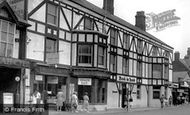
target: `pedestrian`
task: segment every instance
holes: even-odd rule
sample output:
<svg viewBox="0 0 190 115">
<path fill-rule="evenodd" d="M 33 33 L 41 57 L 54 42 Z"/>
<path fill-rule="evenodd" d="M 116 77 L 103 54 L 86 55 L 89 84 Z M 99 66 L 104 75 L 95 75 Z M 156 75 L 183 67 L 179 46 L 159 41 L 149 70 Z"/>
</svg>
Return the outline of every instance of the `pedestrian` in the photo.
<svg viewBox="0 0 190 115">
<path fill-rule="evenodd" d="M 128 112 L 128 104 L 129 98 L 128 100 L 128 95 L 125 95 L 124 102 L 125 107 L 124 107 Z"/>
<path fill-rule="evenodd" d="M 83 98 L 83 111 L 89 112 L 89 107 L 88 109 L 89 103 L 89 97 L 87 92 L 85 92 Z"/>
<path fill-rule="evenodd" d="M 64 95 L 64 94 L 61 90 L 60 88 L 57 94 L 57 104 L 56 102 L 57 106 L 57 111 L 61 111 L 63 105 Z"/>
<path fill-rule="evenodd" d="M 169 106 L 172 106 L 172 100 L 173 100 L 171 95 L 169 98 Z"/>
<path fill-rule="evenodd" d="M 77 112 L 78 105 L 78 101 L 77 92 L 73 92 L 72 96 L 71 97 L 71 108 L 72 112 L 76 112 L 77 114 L 78 110 Z"/>
<path fill-rule="evenodd" d="M 45 111 L 46 110 L 48 109 L 47 100 L 48 96 L 48 92 L 45 90 L 43 90 L 42 96 L 44 107 Z"/>
<path fill-rule="evenodd" d="M 164 106 L 164 98 L 165 100 L 163 93 L 160 98 L 161 106 L 162 109 Z"/>
</svg>

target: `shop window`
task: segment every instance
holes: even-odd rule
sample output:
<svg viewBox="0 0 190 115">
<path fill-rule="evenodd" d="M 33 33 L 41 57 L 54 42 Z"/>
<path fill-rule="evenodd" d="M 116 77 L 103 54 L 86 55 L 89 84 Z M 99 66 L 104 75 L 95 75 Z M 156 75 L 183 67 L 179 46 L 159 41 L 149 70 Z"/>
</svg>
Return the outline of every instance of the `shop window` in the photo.
<svg viewBox="0 0 190 115">
<path fill-rule="evenodd" d="M 93 30 L 93 20 L 87 17 L 86 17 L 84 22 L 85 24 L 84 25 L 84 29 L 87 30 Z"/>
<path fill-rule="evenodd" d="M 129 74 L 129 62 L 128 58 L 123 58 L 123 73 L 125 74 Z"/>
<path fill-rule="evenodd" d="M 142 77 L 142 62 L 141 61 L 137 61 L 137 75 L 138 77 Z"/>
<path fill-rule="evenodd" d="M 141 85 L 137 85 L 137 99 L 141 99 Z"/>
<path fill-rule="evenodd" d="M 99 46 L 98 49 L 98 64 L 101 65 L 105 66 L 106 62 L 105 64 L 106 61 L 105 58 L 106 60 L 106 51 L 105 47 Z"/>
<path fill-rule="evenodd" d="M 115 72 L 116 72 L 116 56 L 111 54 L 110 57 L 110 71 Z"/>
<path fill-rule="evenodd" d="M 155 64 L 151 65 L 153 66 L 153 78 L 162 78 L 162 65 L 160 64 Z"/>
<path fill-rule="evenodd" d="M 129 35 L 125 33 L 123 35 L 123 45 L 124 49 L 129 49 L 130 41 L 130 35 Z"/>
<path fill-rule="evenodd" d="M 117 46 L 117 45 L 118 31 L 115 29 L 111 28 L 110 31 L 110 44 L 113 45 Z"/>
<path fill-rule="evenodd" d="M 47 23 L 55 25 L 57 25 L 57 16 L 58 14 L 57 13 L 58 9 L 57 11 L 57 6 L 52 4 L 48 4 L 47 17 Z"/>
<path fill-rule="evenodd" d="M 78 62 L 80 63 L 87 64 L 91 64 L 92 62 L 92 46 L 90 45 L 79 45 L 78 48 Z"/>
<path fill-rule="evenodd" d="M 0 52 L 0 56 L 11 57 L 13 56 L 13 51 L 14 41 L 15 25 L 16 24 L 11 23 L 6 21 L 0 20 L 0 50 L 1 48 Z"/>
<path fill-rule="evenodd" d="M 160 97 L 160 88 L 162 87 L 158 86 L 153 86 L 153 99 L 159 99 Z"/>
</svg>

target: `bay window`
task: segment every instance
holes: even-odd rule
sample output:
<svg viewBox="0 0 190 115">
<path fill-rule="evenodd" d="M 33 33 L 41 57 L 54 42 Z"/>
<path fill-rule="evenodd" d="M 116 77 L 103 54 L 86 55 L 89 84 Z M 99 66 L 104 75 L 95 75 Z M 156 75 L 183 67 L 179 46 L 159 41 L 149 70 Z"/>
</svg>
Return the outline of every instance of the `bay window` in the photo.
<svg viewBox="0 0 190 115">
<path fill-rule="evenodd" d="M 92 46 L 90 45 L 79 45 L 78 48 L 78 63 L 88 64 L 92 64 Z"/>
<path fill-rule="evenodd" d="M 106 60 L 105 62 L 106 56 L 105 52 L 106 54 L 105 47 L 101 46 L 99 46 L 98 49 L 98 65 L 102 65 L 105 66 L 106 62 L 105 64 Z"/>
<path fill-rule="evenodd" d="M 6 21 L 0 20 L 0 50 L 1 48 L 0 52 L 0 56 L 11 57 L 13 56 L 14 38 L 15 28 L 16 27 L 15 24 L 11 23 Z"/>
</svg>

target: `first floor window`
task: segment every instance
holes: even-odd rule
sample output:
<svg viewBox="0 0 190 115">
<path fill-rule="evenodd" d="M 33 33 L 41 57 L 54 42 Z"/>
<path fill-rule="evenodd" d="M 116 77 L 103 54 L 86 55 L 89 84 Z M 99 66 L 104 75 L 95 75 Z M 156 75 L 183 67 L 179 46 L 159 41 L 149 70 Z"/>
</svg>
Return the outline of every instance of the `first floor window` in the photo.
<svg viewBox="0 0 190 115">
<path fill-rule="evenodd" d="M 115 72 L 116 72 L 116 56 L 114 55 L 110 55 L 110 71 Z"/>
<path fill-rule="evenodd" d="M 123 58 L 123 73 L 125 74 L 129 74 L 129 60 L 127 58 Z"/>
<path fill-rule="evenodd" d="M 15 24 L 11 23 L 6 21 L 0 20 L 0 50 L 1 48 L 0 52 L 0 56 L 11 57 L 13 56 L 14 38 L 15 28 Z"/>
<path fill-rule="evenodd" d="M 159 99 L 160 97 L 160 88 L 162 87 L 158 86 L 153 86 L 153 99 Z"/>
<path fill-rule="evenodd" d="M 153 64 L 153 78 L 162 78 L 162 65 L 160 64 Z"/>
<path fill-rule="evenodd" d="M 92 62 L 92 46 L 90 45 L 79 45 L 78 48 L 78 62 L 80 63 L 87 64 L 91 64 Z"/>
<path fill-rule="evenodd" d="M 142 77 L 142 62 L 138 61 L 137 62 L 137 75 L 138 77 Z"/>
<path fill-rule="evenodd" d="M 56 39 L 48 38 L 46 40 L 46 47 L 45 45 L 46 49 L 46 61 L 48 62 L 56 59 L 57 57 L 58 59 L 57 54 L 57 40 Z"/>
<path fill-rule="evenodd" d="M 104 47 L 100 46 L 98 48 L 98 63 L 99 65 L 103 65 L 104 67 L 105 63 L 105 60 L 106 56 L 105 52 L 106 52 Z"/>
</svg>

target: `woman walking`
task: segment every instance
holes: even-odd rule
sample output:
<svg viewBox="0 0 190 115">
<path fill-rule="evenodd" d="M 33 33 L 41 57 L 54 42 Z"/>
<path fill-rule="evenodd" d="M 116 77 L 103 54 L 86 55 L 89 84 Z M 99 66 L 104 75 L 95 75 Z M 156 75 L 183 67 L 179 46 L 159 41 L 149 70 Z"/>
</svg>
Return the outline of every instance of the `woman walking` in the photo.
<svg viewBox="0 0 190 115">
<path fill-rule="evenodd" d="M 88 105 L 89 107 L 89 100 L 88 93 L 86 91 L 83 97 L 83 111 L 89 112 Z"/>
</svg>

